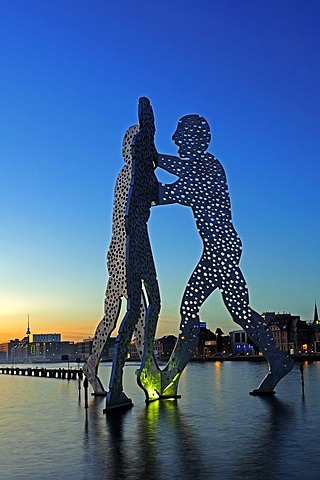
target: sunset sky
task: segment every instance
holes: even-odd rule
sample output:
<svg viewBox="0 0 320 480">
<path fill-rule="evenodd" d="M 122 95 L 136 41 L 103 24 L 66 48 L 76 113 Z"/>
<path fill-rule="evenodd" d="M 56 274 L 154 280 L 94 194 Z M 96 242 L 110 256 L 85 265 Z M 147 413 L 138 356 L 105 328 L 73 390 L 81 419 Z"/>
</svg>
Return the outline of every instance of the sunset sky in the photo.
<svg viewBox="0 0 320 480">
<path fill-rule="evenodd" d="M 171 138 L 179 118 L 191 112 L 203 115 L 211 126 L 212 140 L 209 150 L 224 164 L 229 184 L 234 224 L 244 244 L 241 266 L 249 288 L 251 304 L 257 311 L 291 312 L 305 320 L 312 320 L 315 300 L 320 304 L 320 169 L 319 164 L 320 142 L 320 2 L 316 0 L 241 0 L 163 1 L 159 2 L 123 0 L 15 0 L 0 3 L 0 41 L 1 57 L 0 94 L 0 220 L 0 342 L 24 337 L 29 313 L 32 333 L 61 333 L 63 340 L 80 340 L 92 335 L 103 313 L 103 303 L 107 274 L 105 258 L 110 240 L 114 182 L 122 165 L 121 144 L 125 130 L 137 121 L 137 103 L 140 96 L 148 96 L 154 109 L 156 124 L 156 145 L 159 152 L 177 154 Z M 163 206 L 153 208 L 149 228 L 161 291 L 162 306 L 157 335 L 178 333 L 180 303 L 184 288 L 201 252 L 201 243 L 188 207 Z M 213 331 L 219 326 L 226 334 L 236 327 L 216 292 L 202 308 L 201 317 Z M 159 180 L 170 181 L 175 179 L 156 171 Z"/>
</svg>

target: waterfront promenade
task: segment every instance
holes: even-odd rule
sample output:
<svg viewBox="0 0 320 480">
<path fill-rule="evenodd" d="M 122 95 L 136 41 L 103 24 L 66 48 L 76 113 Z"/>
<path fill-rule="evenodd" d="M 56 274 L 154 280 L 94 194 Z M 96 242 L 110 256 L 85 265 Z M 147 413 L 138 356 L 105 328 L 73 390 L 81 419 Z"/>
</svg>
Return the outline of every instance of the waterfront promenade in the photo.
<svg viewBox="0 0 320 480">
<path fill-rule="evenodd" d="M 265 356 L 261 355 L 246 355 L 224 354 L 217 354 L 207 357 L 194 357 L 189 360 L 192 361 L 214 361 L 212 362 L 219 361 L 243 361 L 262 362 L 266 362 Z M 289 356 L 294 359 L 293 360 L 297 362 L 314 361 L 320 361 L 320 354 L 310 353 L 305 354 L 293 354 Z"/>
<path fill-rule="evenodd" d="M 46 378 L 55 378 L 71 380 L 83 379 L 83 371 L 81 367 L 74 368 L 52 367 L 49 361 L 45 366 L 26 366 L 26 364 L 21 364 L 14 366 L 4 365 L 0 366 L 0 375 L 27 376 Z M 244 355 L 222 354 L 216 354 L 208 357 L 192 357 L 190 361 L 193 362 L 227 362 L 231 361 L 240 362 L 266 362 L 264 355 Z M 320 362 L 320 354 L 311 354 L 294 354 L 290 356 L 297 362 Z M 136 363 L 138 359 L 127 359 L 126 363 Z M 163 366 L 166 362 L 165 358 L 164 360 L 160 360 L 160 366 Z M 103 363 L 110 363 L 113 361 L 111 360 Z"/>
</svg>

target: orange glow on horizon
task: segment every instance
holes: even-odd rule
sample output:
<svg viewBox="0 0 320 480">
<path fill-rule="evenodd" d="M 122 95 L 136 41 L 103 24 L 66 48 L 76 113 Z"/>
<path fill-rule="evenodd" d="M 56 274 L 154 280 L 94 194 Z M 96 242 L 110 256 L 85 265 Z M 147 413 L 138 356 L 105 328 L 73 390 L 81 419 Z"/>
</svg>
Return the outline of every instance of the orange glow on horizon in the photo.
<svg viewBox="0 0 320 480">
<path fill-rule="evenodd" d="M 77 342 L 89 337 L 93 338 L 95 331 L 100 319 L 99 315 L 82 316 L 78 315 L 68 315 L 61 315 L 58 320 L 56 315 L 37 314 L 29 314 L 30 328 L 32 334 L 49 333 L 60 333 L 62 341 L 73 341 Z M 17 314 L 0 315 L 0 343 L 6 343 L 12 340 L 25 338 L 28 324 L 28 314 L 25 315 Z M 161 337 L 165 335 L 173 335 L 178 336 L 179 323 L 168 316 L 162 317 L 160 316 L 156 333 L 156 337 Z M 112 332 L 112 336 L 116 336 L 121 323 L 122 315 L 119 318 L 116 329 Z"/>
</svg>

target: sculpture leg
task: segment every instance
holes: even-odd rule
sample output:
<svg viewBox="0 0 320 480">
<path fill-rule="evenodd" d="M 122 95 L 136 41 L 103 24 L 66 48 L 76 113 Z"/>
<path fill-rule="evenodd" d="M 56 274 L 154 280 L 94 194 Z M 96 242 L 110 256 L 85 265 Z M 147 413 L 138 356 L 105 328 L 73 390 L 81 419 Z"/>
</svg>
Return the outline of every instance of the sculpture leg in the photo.
<svg viewBox="0 0 320 480">
<path fill-rule="evenodd" d="M 99 364 L 100 358 L 92 355 L 91 354 L 86 362 L 83 366 L 83 372 L 93 389 L 93 395 L 99 396 L 100 395 L 105 396 L 106 394 L 103 384 L 97 373 Z"/>
<path fill-rule="evenodd" d="M 161 372 L 154 357 L 154 341 L 159 313 L 160 311 L 160 295 L 155 269 L 150 267 L 146 272 L 145 279 L 145 286 L 148 297 L 149 303 L 146 315 L 145 325 L 144 348 L 141 366 L 137 376 L 138 385 L 144 390 L 147 402 L 159 399 L 161 395 Z"/>
<path fill-rule="evenodd" d="M 259 314 L 250 308 L 248 292 L 243 275 L 238 267 L 228 271 L 228 275 L 222 279 L 222 293 L 225 305 L 232 316 L 234 321 L 240 325 L 254 342 L 265 357 L 269 365 L 269 372 L 257 389 L 251 393 L 255 395 L 269 395 L 274 394 L 274 388 L 280 380 L 292 370 L 294 364 L 293 360 L 276 347 L 270 330 Z"/>
<path fill-rule="evenodd" d="M 121 298 L 124 289 L 114 281 L 112 277 L 110 277 L 107 286 L 105 298 L 105 315 L 98 325 L 95 332 L 92 352 L 83 367 L 83 371 L 93 389 L 94 395 L 106 395 L 106 392 L 102 383 L 98 375 L 98 370 L 101 356 L 103 349 L 113 330 L 115 329 L 121 306 Z"/>
<path fill-rule="evenodd" d="M 134 334 L 135 344 L 140 360 L 142 359 L 144 347 L 145 337 L 145 322 L 147 307 L 145 297 L 143 293 L 143 291 L 141 295 L 140 313 L 138 322 L 135 327 Z"/>
<path fill-rule="evenodd" d="M 162 396 L 167 396 L 176 397 L 180 377 L 184 369 L 193 355 L 198 343 L 198 337 L 200 330 L 200 324 L 199 313 L 201 306 L 205 301 L 217 287 L 216 281 L 210 271 L 210 264 L 207 260 L 204 254 L 193 273 L 188 283 L 182 299 L 180 312 L 181 316 L 180 333 L 174 349 L 171 355 L 168 363 L 162 372 Z"/>
<path fill-rule="evenodd" d="M 251 309 L 251 324 L 247 330 L 249 335 L 258 347 L 265 357 L 269 366 L 269 371 L 268 373 L 261 383 L 258 388 L 249 393 L 253 395 L 269 395 L 274 393 L 274 390 L 279 381 L 291 371 L 294 365 L 293 359 L 291 358 L 282 351 L 276 347 L 270 329 L 266 326 L 263 325 L 263 319 L 258 313 Z"/>
<path fill-rule="evenodd" d="M 137 318 L 134 312 L 139 312 L 140 302 L 140 296 L 137 296 L 138 302 L 133 297 L 132 302 L 128 299 L 128 308 L 120 327 L 116 342 L 108 393 L 107 392 L 106 411 L 110 410 L 128 408 L 133 406 L 131 399 L 127 397 L 123 391 L 123 372 L 129 344 L 131 340 Z"/>
</svg>

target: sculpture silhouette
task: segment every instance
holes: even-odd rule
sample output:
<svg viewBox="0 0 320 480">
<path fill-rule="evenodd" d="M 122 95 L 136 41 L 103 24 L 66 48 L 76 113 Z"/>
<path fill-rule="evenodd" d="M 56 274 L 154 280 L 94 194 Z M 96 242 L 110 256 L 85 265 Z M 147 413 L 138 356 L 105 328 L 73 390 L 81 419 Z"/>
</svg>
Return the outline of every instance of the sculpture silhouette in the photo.
<svg viewBox="0 0 320 480">
<path fill-rule="evenodd" d="M 126 275 L 128 299 L 127 304 L 127 311 L 121 324 L 115 347 L 115 351 L 106 403 L 106 411 L 117 408 L 123 408 L 132 406 L 132 402 L 123 391 L 123 369 L 126 357 L 127 349 L 140 314 L 141 300 L 144 285 L 147 297 L 148 303 L 145 319 L 145 342 L 141 368 L 138 377 L 139 384 L 144 390 L 149 400 L 148 372 L 158 368 L 153 364 L 153 344 L 160 308 L 160 293 L 148 233 L 147 223 L 150 215 L 151 204 L 158 201 L 158 189 L 159 185 L 154 173 L 154 169 L 157 162 L 157 153 L 154 146 L 154 138 L 155 130 L 153 112 L 149 100 L 143 96 L 139 100 L 139 131 L 133 139 L 132 152 L 132 179 L 126 207 Z"/>
<path fill-rule="evenodd" d="M 201 258 L 190 278 L 184 292 L 180 308 L 181 320 L 179 337 L 168 363 L 161 374 L 161 395 L 176 395 L 179 378 L 195 349 L 199 332 L 199 312 L 202 305 L 215 289 L 219 288 L 225 305 L 235 322 L 241 326 L 258 347 L 269 363 L 269 372 L 258 388 L 251 393 L 256 394 L 271 394 L 276 384 L 293 368 L 293 360 L 276 347 L 270 331 L 259 314 L 250 308 L 248 291 L 245 280 L 239 266 L 242 248 L 240 239 L 232 223 L 230 201 L 225 172 L 220 162 L 211 154 L 206 152 L 211 138 L 210 129 L 206 120 L 198 115 L 189 115 L 181 118 L 172 139 L 178 147 L 178 157 L 167 155 L 158 155 L 158 166 L 179 177 L 173 184 L 161 185 L 159 192 L 159 204 L 177 203 L 191 207 L 203 245 L 203 250 Z"/>
<path fill-rule="evenodd" d="M 106 411 L 133 406 L 132 402 L 123 391 L 123 369 L 130 341 L 135 329 L 141 364 L 137 377 L 138 385 L 144 390 L 147 401 L 168 397 L 176 397 L 179 380 L 182 372 L 195 350 L 200 329 L 199 316 L 201 306 L 214 290 L 219 289 L 226 307 L 235 322 L 241 326 L 258 347 L 268 361 L 269 371 L 258 388 L 251 393 L 257 395 L 269 395 L 274 393 L 275 385 L 293 368 L 293 360 L 276 347 L 269 328 L 261 316 L 250 307 L 248 289 L 239 265 L 242 249 L 241 241 L 232 223 L 230 200 L 225 172 L 219 160 L 206 151 L 211 138 L 210 129 L 206 120 L 198 115 L 189 115 L 181 118 L 172 139 L 178 147 L 178 156 L 158 155 L 154 145 L 155 126 L 152 108 L 148 99 L 142 96 L 139 100 L 139 126 L 131 127 L 126 133 L 123 143 L 123 153 L 125 164 L 118 177 L 115 189 L 112 236 L 108 257 L 109 278 L 105 298 L 105 315 L 96 330 L 92 353 L 84 367 L 84 371 L 96 394 L 106 394 L 97 371 L 103 347 L 116 325 L 123 296 L 127 299 L 127 310 L 120 326 L 115 346 L 115 350 L 106 403 Z M 160 294 L 147 226 L 152 205 L 178 203 L 191 207 L 203 245 L 203 251 L 200 259 L 188 282 L 182 299 L 180 311 L 181 318 L 179 338 L 165 368 L 161 371 L 153 357 L 153 347 L 160 306 Z M 158 166 L 177 176 L 178 180 L 170 184 L 159 184 L 153 170 Z"/>
<path fill-rule="evenodd" d="M 107 256 L 107 267 L 109 275 L 105 294 L 104 307 L 104 317 L 97 326 L 94 337 L 92 352 L 87 361 L 82 368 L 93 389 L 95 395 L 105 395 L 106 393 L 101 380 L 98 375 L 98 370 L 102 352 L 105 345 L 111 334 L 114 330 L 120 313 L 122 298 L 127 298 L 126 275 L 126 242 L 125 213 L 132 175 L 132 153 L 131 155 L 132 141 L 139 130 L 139 126 L 131 126 L 126 132 L 123 139 L 122 152 L 125 164 L 122 168 L 117 178 L 114 193 L 112 236 L 110 245 Z M 140 302 L 140 309 L 135 333 L 136 345 L 140 356 L 142 356 L 144 331 L 144 322 L 146 311 L 146 302 L 142 291 Z"/>
</svg>

